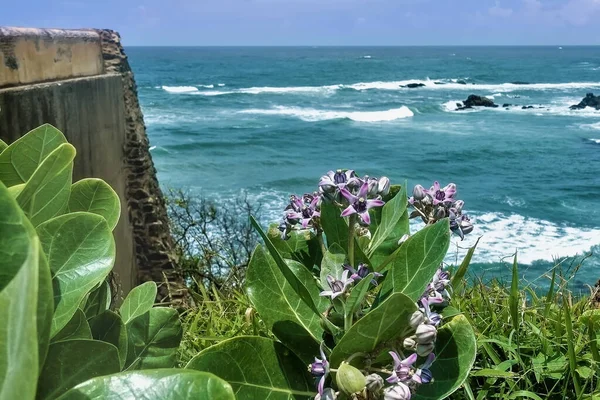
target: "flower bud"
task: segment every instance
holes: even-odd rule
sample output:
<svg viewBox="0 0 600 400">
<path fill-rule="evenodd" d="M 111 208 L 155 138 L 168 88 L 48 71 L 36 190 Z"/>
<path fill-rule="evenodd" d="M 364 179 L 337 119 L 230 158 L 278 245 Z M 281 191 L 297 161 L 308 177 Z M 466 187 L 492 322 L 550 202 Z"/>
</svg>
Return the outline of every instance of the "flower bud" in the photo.
<svg viewBox="0 0 600 400">
<path fill-rule="evenodd" d="M 334 390 L 331 388 L 325 388 L 322 395 L 320 394 L 318 394 L 315 396 L 315 400 L 335 400 L 337 397 Z"/>
<path fill-rule="evenodd" d="M 464 201 L 460 200 L 458 200 L 453 203 L 452 207 L 458 215 L 459 214 L 463 211 L 462 210 L 464 205 Z"/>
<path fill-rule="evenodd" d="M 378 374 L 371 374 L 366 377 L 366 385 L 367 391 L 371 393 L 375 393 L 382 389 L 384 386 L 384 381 L 382 377 Z"/>
<path fill-rule="evenodd" d="M 474 227 L 473 226 L 473 225 L 469 220 L 465 219 L 460 222 L 460 227 L 463 233 L 464 234 L 468 234 L 472 232 Z"/>
<path fill-rule="evenodd" d="M 417 344 L 426 344 L 435 342 L 437 335 L 437 330 L 433 325 L 422 324 L 418 326 L 415 333 Z"/>
<path fill-rule="evenodd" d="M 444 208 L 444 207 L 439 206 L 435 209 L 434 214 L 434 219 L 436 220 L 440 220 L 446 217 L 446 212 Z"/>
<path fill-rule="evenodd" d="M 425 317 L 422 311 L 418 310 L 411 315 L 410 321 L 409 323 L 412 329 L 415 330 L 425 321 Z"/>
<path fill-rule="evenodd" d="M 422 357 L 425 357 L 432 353 L 435 347 L 435 343 L 429 343 L 427 344 L 418 344 L 416 350 L 418 355 Z"/>
<path fill-rule="evenodd" d="M 389 193 L 390 189 L 390 182 L 389 178 L 385 177 L 380 177 L 378 181 L 378 192 L 381 196 L 385 196 Z"/>
<path fill-rule="evenodd" d="M 339 390 L 349 396 L 356 393 L 361 392 L 365 388 L 367 381 L 365 377 L 361 371 L 346 362 L 342 362 L 336 373 L 336 382 Z"/>
<path fill-rule="evenodd" d="M 399 382 L 391 387 L 387 388 L 384 392 L 384 400 L 410 400 L 411 396 L 411 392 L 409 387 L 403 383 Z"/>
<path fill-rule="evenodd" d="M 412 337 L 408 337 L 403 341 L 403 345 L 405 349 L 410 350 L 415 350 L 415 349 L 417 345 L 415 341 Z"/>
<path fill-rule="evenodd" d="M 364 179 L 368 184 L 368 192 L 367 192 L 369 197 L 374 197 L 378 195 L 378 179 L 365 176 Z"/>
<path fill-rule="evenodd" d="M 413 196 L 414 200 L 419 201 L 421 201 L 426 198 L 426 193 L 424 187 L 421 185 L 416 185 L 413 190 Z"/>
</svg>

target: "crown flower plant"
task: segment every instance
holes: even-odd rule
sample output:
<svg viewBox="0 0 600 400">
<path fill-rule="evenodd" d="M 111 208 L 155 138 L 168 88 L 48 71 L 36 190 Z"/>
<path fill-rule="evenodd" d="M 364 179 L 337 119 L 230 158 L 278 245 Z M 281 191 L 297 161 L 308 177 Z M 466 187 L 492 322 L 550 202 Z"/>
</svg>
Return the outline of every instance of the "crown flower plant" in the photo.
<svg viewBox="0 0 600 400">
<path fill-rule="evenodd" d="M 275 339 L 251 336 L 233 338 L 206 349 L 191 360 L 187 367 L 212 373 L 229 382 L 240 399 L 276 397 L 284 393 L 296 399 L 343 399 L 374 400 L 443 399 L 459 388 L 467 377 L 475 359 L 476 345 L 474 332 L 466 318 L 452 306 L 452 276 L 444 262 L 452 233 L 462 237 L 472 231 L 472 225 L 463 212 L 464 202 L 456 199 L 457 189 L 453 183 L 443 187 L 437 182 L 428 190 L 417 184 L 409 200 L 406 185 L 392 185 L 387 177 L 360 176 L 355 170 L 338 169 L 324 174 L 317 183 L 315 192 L 301 196 L 293 195 L 282 214 L 282 220 L 264 231 L 256 220 L 250 219 L 265 243 L 254 250 L 247 272 L 246 291 L 255 310 L 271 331 Z M 420 216 L 425 225 L 415 232 L 411 232 L 409 220 Z"/>
</svg>

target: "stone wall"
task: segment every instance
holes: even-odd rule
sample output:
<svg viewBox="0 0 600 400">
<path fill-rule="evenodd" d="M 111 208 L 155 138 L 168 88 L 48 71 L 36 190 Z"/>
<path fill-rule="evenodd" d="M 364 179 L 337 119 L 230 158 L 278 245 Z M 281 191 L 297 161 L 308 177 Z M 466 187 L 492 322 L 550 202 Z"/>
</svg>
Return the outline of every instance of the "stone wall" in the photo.
<svg viewBox="0 0 600 400">
<path fill-rule="evenodd" d="M 115 232 L 117 247 L 117 261 L 114 270 L 123 295 L 142 281 L 153 280 L 159 283 L 158 301 L 178 306 L 186 306 L 187 296 L 181 277 L 176 273 L 172 239 L 170 235 L 164 200 L 157 181 L 142 115 L 137 96 L 136 84 L 117 33 L 109 30 L 51 30 L 12 28 L 0 28 L 0 138 L 9 143 L 35 127 L 47 122 L 59 128 L 77 149 L 73 178 L 97 177 L 105 180 L 115 188 L 122 201 L 122 215 Z"/>
</svg>

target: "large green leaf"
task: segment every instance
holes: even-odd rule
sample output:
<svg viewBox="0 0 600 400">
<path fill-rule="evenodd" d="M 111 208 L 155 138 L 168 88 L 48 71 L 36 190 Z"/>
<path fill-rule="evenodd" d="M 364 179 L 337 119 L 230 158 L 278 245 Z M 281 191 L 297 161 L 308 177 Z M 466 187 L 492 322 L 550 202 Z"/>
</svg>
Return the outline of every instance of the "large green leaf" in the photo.
<svg viewBox="0 0 600 400">
<path fill-rule="evenodd" d="M 307 306 L 292 288 L 279 269 L 272 257 L 260 244 L 254 251 L 249 264 L 246 277 L 246 290 L 249 298 L 263 320 L 271 330 L 281 341 L 285 343 L 302 359 L 307 362 L 318 353 L 319 345 L 323 332 L 320 322 L 320 318 Z M 296 270 L 297 274 L 307 287 L 311 284 L 316 286 L 313 276 L 301 265 Z"/>
<path fill-rule="evenodd" d="M 92 339 L 92 333 L 89 325 L 86 318 L 85 314 L 79 308 L 77 310 L 69 322 L 54 336 L 52 341 L 55 342 L 74 339 Z"/>
<path fill-rule="evenodd" d="M 26 259 L 29 257 L 31 232 L 27 228 L 26 218 L 23 214 L 5 186 L 0 181 L 0 260 L 2 260 L 2 266 L 0 269 L 0 291 L 4 289 L 17 274 L 22 267 Z"/>
<path fill-rule="evenodd" d="M 114 345 L 118 350 L 121 370 L 124 366 L 127 358 L 128 341 L 128 337 L 125 325 L 119 316 L 115 313 L 109 310 L 107 310 L 91 319 L 89 323 L 91 329 L 91 333 L 94 339 L 106 342 Z"/>
<path fill-rule="evenodd" d="M 112 233 L 103 217 L 93 214 L 80 212 L 67 214 L 50 220 L 40 225 L 37 230 L 53 276 L 54 296 L 56 308 L 52 326 L 52 337 L 72 318 L 82 300 L 89 291 L 104 280 L 112 268 L 115 258 L 115 245 Z"/>
<path fill-rule="evenodd" d="M 108 281 L 104 280 L 101 284 L 90 292 L 88 294 L 83 300 L 80 306 L 88 319 L 100 314 L 109 309 L 112 302 L 110 286 Z"/>
<path fill-rule="evenodd" d="M 387 273 L 380 294 L 380 299 L 384 299 L 392 293 L 403 293 L 414 301 L 419 299 L 441 264 L 447 252 L 450 241 L 450 233 L 448 219 L 436 223 L 436 224 L 425 227 L 407 240 L 399 249 L 390 256 L 391 260 L 387 266 Z"/>
<path fill-rule="evenodd" d="M 67 142 L 63 134 L 51 125 L 45 124 L 29 132 L 17 140 L 8 147 L 4 151 L 0 151 L 0 180 L 8 187 L 20 184 L 27 182 L 34 172 L 46 157 L 62 144 Z"/>
<path fill-rule="evenodd" d="M 189 362 L 186 368 L 209 372 L 214 374 L 230 383 L 239 399 L 300 400 L 309 398 L 315 395 L 314 384 L 305 364 L 284 346 L 280 343 L 261 337 L 237 337 L 232 339 L 226 340 L 201 352 Z"/>
<path fill-rule="evenodd" d="M 67 208 L 72 179 L 73 161 L 76 152 L 74 147 L 67 143 L 61 145 L 46 158 L 35 171 L 16 198 L 19 204 L 29 218 L 32 224 L 36 226 L 50 219 L 63 213 Z"/>
<path fill-rule="evenodd" d="M 399 227 L 403 229 L 403 224 L 400 224 L 401 218 L 406 212 L 407 208 L 407 202 L 406 185 L 403 185 L 400 192 L 397 194 L 383 206 L 381 214 L 381 221 L 370 243 L 368 254 L 372 255 L 386 240 L 391 239 L 397 243 L 397 242 L 404 233 L 400 233 Z"/>
<path fill-rule="evenodd" d="M 118 222 L 121 211 L 121 204 L 118 196 L 111 186 L 101 179 L 88 178 L 78 181 L 72 185 L 69 199 L 68 206 L 70 212 L 84 211 L 100 215 L 106 219 L 111 230 L 115 228 Z"/>
<path fill-rule="evenodd" d="M 345 334 L 335 347 L 330 357 L 330 361 L 333 368 L 339 367 L 340 363 L 355 353 L 369 353 L 375 351 L 380 344 L 399 338 L 407 334 L 410 329 L 409 324 L 410 318 L 413 312 L 418 309 L 414 301 L 408 297 L 400 293 L 394 293 L 376 308 L 372 310 L 354 324 Z"/>
<path fill-rule="evenodd" d="M 320 281 L 321 285 L 324 290 L 329 290 L 329 286 L 327 280 L 327 276 L 330 275 L 335 278 L 340 279 L 344 270 L 343 266 L 346 260 L 346 255 L 343 249 L 336 243 L 329 247 L 322 260 L 320 274 Z"/>
<path fill-rule="evenodd" d="M 47 358 L 39 379 L 38 385 L 37 400 L 50 400 L 58 397 L 75 386 L 92 378 L 119 372 L 119 360 L 117 350 L 113 345 L 101 341 L 80 339 L 73 339 L 54 343 L 50 345 Z"/>
<path fill-rule="evenodd" d="M 94 378 L 79 385 L 65 393 L 59 400 L 171 400 L 236 400 L 233 390 L 227 382 L 210 373 L 191 370 L 160 369 L 145 371 L 135 371 Z"/>
<path fill-rule="evenodd" d="M 157 287 L 155 282 L 149 281 L 151 282 L 146 282 L 132 289 L 119 309 L 119 311 L 124 323 L 126 324 L 139 316 L 144 314 L 151 309 L 154 304 L 157 294 Z"/>
<path fill-rule="evenodd" d="M 306 287 L 291 270 L 260 226 L 256 220 L 251 215 L 250 219 L 251 223 L 262 238 L 267 248 L 281 272 L 288 282 L 291 288 L 316 315 L 321 316 L 319 309 L 316 305 L 315 300 L 309 291 Z"/>
<path fill-rule="evenodd" d="M 39 250 L 39 258 L 38 291 L 37 314 L 37 329 L 39 356 L 39 364 L 41 369 L 44 363 L 49 344 L 54 310 L 53 292 L 51 272 L 44 252 L 40 243 Z M 34 232 L 33 226 L 31 229 Z"/>
<path fill-rule="evenodd" d="M 1 138 L 0 141 L 0 153 L 1 153 L 8 147 L 8 143 L 7 145 Z"/>
<path fill-rule="evenodd" d="M 27 256 L 11 281 L 0 292 L 0 399 L 30 399 L 34 398 L 39 367 L 37 332 L 37 320 L 36 313 L 38 297 L 38 271 L 39 243 L 37 238 L 33 236 L 19 238 L 28 245 Z M 9 253 L 11 249 L 5 246 L 10 243 L 0 240 L 0 253 Z M 18 210 L 18 206 L 14 203 L 1 211 L 13 214 Z M 0 183 L 0 198 L 4 198 L 9 195 L 6 188 Z"/>
<path fill-rule="evenodd" d="M 288 240 L 283 240 L 277 224 L 273 224 L 269 226 L 267 234 L 274 246 L 279 252 L 283 258 L 296 260 L 304 265 L 310 270 L 314 265 L 318 265 L 322 256 L 320 246 L 317 238 L 311 230 L 292 230 L 289 234 Z"/>
<path fill-rule="evenodd" d="M 453 318 L 448 322 L 444 324 L 438 332 L 435 351 L 436 360 L 430 369 L 435 380 L 432 384 L 420 386 L 416 394 L 412 399 L 419 400 L 436 400 L 446 398 L 460 387 L 467 378 L 475 360 L 476 354 L 476 339 L 473 330 L 466 317 L 460 315 Z"/>
<path fill-rule="evenodd" d="M 126 365 L 128 369 L 138 369 L 169 368 L 175 366 L 178 347 L 181 341 L 183 329 L 177 311 L 170 308 L 158 307 L 151 309 L 146 313 L 134 319 L 126 325 L 129 343 Z"/>
<path fill-rule="evenodd" d="M 341 215 L 340 209 L 329 203 L 323 202 L 321 206 L 321 214 L 320 221 L 325 234 L 328 247 L 332 247 L 335 243 L 344 249 L 348 249 L 348 225 L 344 218 Z M 355 264 L 363 263 L 371 265 L 369 258 L 364 253 L 356 239 L 355 238 L 354 251 L 354 260 Z"/>
</svg>

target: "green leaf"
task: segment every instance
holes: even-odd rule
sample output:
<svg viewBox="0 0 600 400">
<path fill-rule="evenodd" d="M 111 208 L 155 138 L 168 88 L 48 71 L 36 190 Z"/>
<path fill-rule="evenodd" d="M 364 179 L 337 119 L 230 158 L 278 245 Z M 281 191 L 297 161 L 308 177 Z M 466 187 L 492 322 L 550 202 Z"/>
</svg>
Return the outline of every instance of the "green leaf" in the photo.
<svg viewBox="0 0 600 400">
<path fill-rule="evenodd" d="M 239 399 L 299 400 L 308 399 L 315 395 L 313 380 L 307 371 L 306 365 L 283 345 L 270 339 L 259 337 L 238 337 L 226 340 L 201 352 L 189 362 L 186 368 L 209 372 L 214 374 L 230 383 Z"/>
<path fill-rule="evenodd" d="M 83 299 L 85 302 L 82 308 L 87 318 L 90 319 L 95 316 L 100 314 L 109 309 L 111 304 L 112 299 L 111 296 L 110 285 L 108 281 L 104 280 L 97 288 L 89 292 L 88 296 Z"/>
<path fill-rule="evenodd" d="M 30 255 L 30 245 L 31 232 L 28 230 L 26 218 L 13 198 L 9 193 L 8 189 L 0 182 L 0 260 L 2 260 L 2 268 L 0 268 L 0 291 L 4 289 L 18 273 Z"/>
<path fill-rule="evenodd" d="M 391 239 L 397 243 L 398 241 L 404 233 L 400 233 L 404 230 L 398 228 L 401 218 L 407 211 L 407 203 L 406 184 L 402 186 L 400 193 L 397 194 L 383 206 L 381 216 L 381 221 L 371 241 L 367 254 L 372 255 L 386 240 Z"/>
<path fill-rule="evenodd" d="M 341 210 L 332 204 L 323 202 L 321 206 L 321 215 L 320 219 L 322 227 L 324 231 L 328 247 L 332 247 L 335 243 L 343 249 L 348 249 L 348 225 L 344 218 L 341 215 Z M 371 265 L 369 258 L 364 253 L 357 240 L 355 238 L 354 253 L 354 261 L 356 265 L 363 263 Z"/>
<path fill-rule="evenodd" d="M 320 281 L 321 285 L 324 290 L 329 290 L 329 286 L 327 280 L 327 276 L 330 275 L 338 279 L 340 279 L 344 270 L 343 266 L 346 260 L 346 255 L 343 249 L 336 243 L 329 247 L 322 260 L 320 274 Z"/>
<path fill-rule="evenodd" d="M 48 400 L 56 398 L 75 386 L 92 378 L 119 372 L 119 362 L 117 350 L 113 345 L 104 342 L 93 340 L 76 339 L 52 343 L 49 348 L 47 359 L 39 379 L 38 385 L 37 400 Z"/>
<path fill-rule="evenodd" d="M 55 342 L 74 339 L 92 339 L 92 333 L 91 331 L 85 315 L 79 308 L 75 313 L 71 319 L 54 337 L 52 341 Z"/>
<path fill-rule="evenodd" d="M 427 285 L 431 280 L 444 259 L 450 243 L 450 232 L 448 219 L 444 220 L 424 228 L 406 240 L 399 249 L 390 256 L 390 261 L 387 266 L 387 275 L 383 283 L 379 298 L 384 299 L 392 293 L 403 293 L 416 302 L 423 293 Z"/>
<path fill-rule="evenodd" d="M 65 393 L 59 400 L 130 400 L 134 399 L 163 400 L 236 400 L 233 390 L 227 382 L 209 373 L 190 370 L 159 369 L 147 371 L 135 371 L 94 378 L 79 385 Z"/>
<path fill-rule="evenodd" d="M 119 309 L 119 311 L 124 323 L 126 324 L 139 316 L 144 314 L 151 309 L 154 304 L 157 294 L 157 287 L 155 282 L 152 281 L 146 282 L 132 289 Z"/>
<path fill-rule="evenodd" d="M 128 354 L 126 364 L 127 369 L 137 369 L 170 368 L 175 366 L 177 353 L 182 336 L 182 327 L 178 313 L 175 309 L 161 307 L 157 307 L 134 319 L 130 323 L 126 325 L 128 337 Z"/>
<path fill-rule="evenodd" d="M 579 323 L 585 325 L 583 326 L 588 326 L 590 323 L 594 325 L 600 324 L 600 309 L 593 309 L 591 310 L 587 310 L 581 314 L 581 315 L 578 320 Z"/>
<path fill-rule="evenodd" d="M 33 399 L 35 394 L 35 384 L 38 375 L 39 365 L 37 335 L 37 320 L 36 313 L 38 297 L 38 271 L 39 243 L 36 237 L 20 237 L 18 241 L 24 241 L 27 246 L 26 256 L 13 278 L 0 292 L 0 366 L 0 399 Z M 8 243 L 4 240 L 0 240 L 0 254 L 10 253 L 11 248 L 6 245 L 19 245 L 19 242 Z M 7 208 L 3 208 L 1 212 L 13 215 L 20 211 L 14 202 Z M 9 195 L 7 190 L 0 182 L 0 199 L 4 200 Z"/>
<path fill-rule="evenodd" d="M 38 342 L 39 362 L 40 368 L 43 366 L 48 349 L 50 338 L 54 308 L 52 280 L 51 273 L 46 257 L 40 243 L 39 250 L 38 292 L 37 313 L 37 330 Z M 34 232 L 33 226 L 30 231 Z"/>
<path fill-rule="evenodd" d="M 121 211 L 121 206 L 119 198 L 116 192 L 104 181 L 100 179 L 87 178 L 79 181 L 72 185 L 69 199 L 68 206 L 70 212 L 84 211 L 100 215 L 106 219 L 111 230 L 114 230 L 118 222 Z"/>
<path fill-rule="evenodd" d="M 444 324 L 438 331 L 435 350 L 436 360 L 430 369 L 435 379 L 435 383 L 428 385 L 421 385 L 412 400 L 433 400 L 443 399 L 447 397 L 459 388 L 467 378 L 475 360 L 476 354 L 476 339 L 472 328 L 465 316 L 459 315 Z"/>
<path fill-rule="evenodd" d="M 296 292 L 292 289 L 272 257 L 260 244 L 253 253 L 249 263 L 246 278 L 246 290 L 249 299 L 263 320 L 276 337 L 286 344 L 305 362 L 310 362 L 318 352 L 323 330 L 320 324 L 320 319 L 302 300 Z M 316 287 L 314 277 L 301 265 L 300 268 L 296 268 L 297 277 L 307 286 L 311 284 Z M 327 299 L 321 298 L 320 303 L 325 303 Z"/>
<path fill-rule="evenodd" d="M 345 307 L 345 311 L 347 315 L 353 314 L 359 311 L 361 305 L 371 285 L 371 282 L 374 278 L 374 274 L 370 273 L 369 275 L 359 281 L 352 289 L 346 301 Z"/>
<path fill-rule="evenodd" d="M 307 288 L 296 276 L 290 269 L 281 256 L 268 237 L 255 219 L 251 215 L 250 219 L 251 223 L 262 238 L 265 244 L 276 264 L 291 287 L 311 310 L 320 317 L 321 315 L 319 310 L 316 305 L 314 300 Z"/>
<path fill-rule="evenodd" d="M 536 394 L 530 391 L 526 391 L 520 390 L 522 391 L 516 391 L 512 393 L 511 393 L 509 398 L 510 400 L 520 398 L 526 398 L 534 400 L 544 400 L 543 398 Z"/>
<path fill-rule="evenodd" d="M 0 138 L 0 153 L 2 153 L 8 146 L 8 144 L 2 140 Z"/>
<path fill-rule="evenodd" d="M 24 182 L 23 184 L 15 185 L 8 188 L 8 190 L 12 197 L 16 199 L 20 193 L 21 193 L 25 186 Z"/>
<path fill-rule="evenodd" d="M 481 369 L 471 373 L 470 375 L 474 377 L 498 378 L 513 378 L 518 376 L 518 375 L 512 372 L 507 371 L 503 371 L 495 369 Z"/>
<path fill-rule="evenodd" d="M 28 181 L 35 171 L 45 158 L 62 144 L 67 143 L 66 139 L 60 131 L 48 124 L 45 124 L 29 132 L 17 140 L 0 153 L 0 180 L 8 187 L 24 183 Z"/>
<path fill-rule="evenodd" d="M 274 246 L 279 252 L 283 258 L 296 260 L 304 265 L 311 271 L 314 265 L 318 265 L 322 256 L 320 246 L 317 238 L 311 230 L 294 230 L 290 232 L 288 240 L 282 240 L 280 231 L 277 224 L 271 224 L 267 234 Z"/>
<path fill-rule="evenodd" d="M 75 148 L 69 144 L 62 144 L 47 157 L 35 171 L 16 198 L 17 201 L 34 226 L 36 227 L 40 224 L 54 217 L 62 214 L 67 208 L 72 178 L 73 162 L 75 155 Z"/>
<path fill-rule="evenodd" d="M 71 213 L 50 220 L 40 225 L 37 230 L 53 276 L 54 296 L 56 308 L 53 320 L 51 337 L 55 335 L 72 317 L 82 300 L 89 291 L 104 280 L 112 268 L 115 258 L 115 246 L 114 239 L 105 219 L 97 215 L 89 213 Z"/>
<path fill-rule="evenodd" d="M 472 257 L 477 246 L 480 238 L 478 238 L 475 244 L 468 250 L 467 254 L 459 267 L 452 275 L 451 286 L 454 290 L 456 292 L 460 291 L 460 288 L 462 288 L 463 283 L 462 281 L 465 276 L 471 261 Z"/>
<path fill-rule="evenodd" d="M 409 321 L 412 314 L 417 308 L 415 302 L 401 293 L 394 293 L 383 302 L 376 308 L 372 310 L 354 324 L 345 334 L 333 349 L 330 359 L 331 364 L 333 368 L 337 368 L 341 362 L 356 353 L 369 353 L 375 351 L 380 344 L 387 342 L 393 339 L 401 337 L 407 334 L 407 328 L 409 329 Z"/>
<path fill-rule="evenodd" d="M 118 351 L 121 370 L 124 366 L 127 358 L 128 340 L 127 331 L 123 322 L 117 314 L 109 310 L 107 310 L 91 319 L 90 322 L 91 333 L 94 339 L 106 342 L 114 345 Z"/>
</svg>

